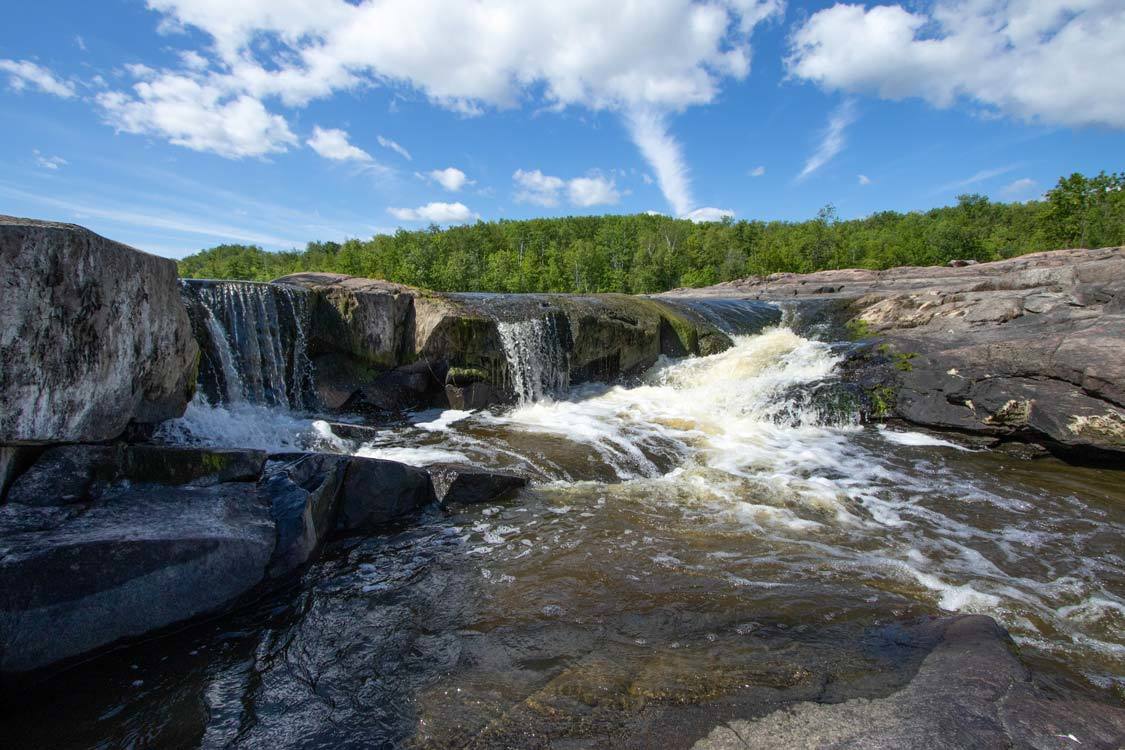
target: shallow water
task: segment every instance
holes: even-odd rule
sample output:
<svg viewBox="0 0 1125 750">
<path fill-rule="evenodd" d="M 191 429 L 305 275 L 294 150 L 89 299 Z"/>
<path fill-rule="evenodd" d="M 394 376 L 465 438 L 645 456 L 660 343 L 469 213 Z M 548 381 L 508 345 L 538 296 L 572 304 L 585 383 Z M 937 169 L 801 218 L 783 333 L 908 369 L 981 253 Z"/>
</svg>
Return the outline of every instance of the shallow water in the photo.
<svg viewBox="0 0 1125 750">
<path fill-rule="evenodd" d="M 271 448 L 332 450 L 418 463 L 455 460 L 522 470 L 536 480 L 517 500 L 448 514 L 430 511 L 409 528 L 368 539 L 335 542 L 292 588 L 220 619 L 92 661 L 30 697 L 19 717 L 20 735 L 51 746 L 192 746 L 541 745 L 547 737 L 642 746 L 658 735 L 670 746 L 689 745 L 722 716 L 750 716 L 789 701 L 887 693 L 907 678 L 920 657 L 903 622 L 943 612 L 984 612 L 1003 622 L 1029 658 L 1071 689 L 1088 680 L 1104 688 L 1125 673 L 1125 498 L 1120 473 L 965 448 L 944 436 L 859 426 L 850 411 L 801 394 L 831 374 L 840 357 L 832 346 L 774 328 L 713 357 L 661 362 L 635 384 L 576 386 L 564 399 L 536 401 L 490 412 L 426 412 L 386 428 L 336 427 L 325 421 L 244 406 L 231 411 L 194 404 L 186 418 L 164 430 L 166 439 Z"/>
</svg>

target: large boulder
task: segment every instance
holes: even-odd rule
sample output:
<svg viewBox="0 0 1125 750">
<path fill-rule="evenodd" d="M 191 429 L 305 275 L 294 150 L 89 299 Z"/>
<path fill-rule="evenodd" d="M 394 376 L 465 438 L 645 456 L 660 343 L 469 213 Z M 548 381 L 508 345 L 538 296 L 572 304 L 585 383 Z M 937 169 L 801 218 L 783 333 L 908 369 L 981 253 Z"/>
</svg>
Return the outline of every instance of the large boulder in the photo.
<svg viewBox="0 0 1125 750">
<path fill-rule="evenodd" d="M 101 441 L 118 437 L 130 423 L 153 424 L 182 414 L 194 389 L 198 348 L 180 296 L 175 261 L 149 255 L 102 237 L 79 226 L 0 216 L 0 267 L 5 271 L 0 299 L 0 444 Z"/>
<path fill-rule="evenodd" d="M 528 484 L 527 478 L 511 473 L 486 470 L 472 467 L 449 464 L 441 464 L 428 467 L 437 500 L 443 507 L 460 504 L 465 505 L 486 503 L 510 497 Z"/>
<path fill-rule="evenodd" d="M 276 577 L 292 571 L 310 559 L 335 527 L 340 487 L 346 474 L 349 458 L 344 455 L 306 453 L 302 454 L 279 454 L 271 457 L 261 484 L 271 503 L 271 516 L 278 532 L 274 554 L 269 566 L 269 575 Z"/>
<path fill-rule="evenodd" d="M 240 482 L 204 487 L 122 484 L 107 489 L 97 501 L 81 507 L 30 507 L 13 503 L 0 506 L 0 673 L 26 672 L 219 608 L 255 586 L 264 578 L 276 538 L 268 504 L 254 483 Z"/>
<path fill-rule="evenodd" d="M 341 493 L 337 529 L 345 532 L 370 531 L 411 514 L 435 501 L 434 488 L 428 473 L 420 468 L 381 459 L 354 457 L 349 462 Z"/>
</svg>

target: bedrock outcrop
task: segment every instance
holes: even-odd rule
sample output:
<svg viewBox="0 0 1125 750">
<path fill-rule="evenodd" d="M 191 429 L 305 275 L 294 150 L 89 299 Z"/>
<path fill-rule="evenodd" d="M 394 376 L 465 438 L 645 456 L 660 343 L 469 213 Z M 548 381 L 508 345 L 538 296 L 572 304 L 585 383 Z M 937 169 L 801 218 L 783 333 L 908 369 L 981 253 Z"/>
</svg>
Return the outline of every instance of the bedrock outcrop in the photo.
<svg viewBox="0 0 1125 750">
<path fill-rule="evenodd" d="M 931 627 L 940 634 L 938 642 L 907 686 L 884 698 L 858 698 L 839 703 L 802 702 L 754 720 L 735 720 L 719 726 L 694 745 L 695 750 L 752 750 L 758 748 L 857 748 L 899 750 L 946 748 L 1047 748 L 1066 747 L 1115 748 L 1125 734 L 1125 709 L 1079 698 L 1062 699 L 1035 685 L 1026 667 L 1017 658 L 1007 634 L 992 619 L 982 616 L 964 616 L 935 622 Z"/>
<path fill-rule="evenodd" d="M 150 425 L 182 414 L 194 389 L 198 349 L 180 296 L 175 261 L 146 254 L 74 225 L 0 216 L 0 371 L 0 445 L 110 440 L 118 436 L 131 424 Z"/>
<path fill-rule="evenodd" d="M 300 273 L 284 277 L 272 283 L 306 289 L 314 293 L 309 352 L 315 365 L 318 394 L 324 407 L 367 406 L 379 411 L 442 402 L 460 408 L 474 408 L 515 396 L 502 334 L 503 324 L 540 323 L 558 347 L 569 381 L 611 380 L 641 372 L 663 355 L 711 354 L 731 346 L 729 337 L 697 312 L 673 302 L 618 294 L 580 295 L 533 294 L 493 295 L 433 292 L 388 282 L 324 273 Z"/>
<path fill-rule="evenodd" d="M 1064 250 L 1026 255 L 1002 261 L 953 267 L 907 267 L 878 271 L 851 269 L 746 279 L 701 290 L 679 290 L 672 295 L 738 297 L 788 304 L 795 321 L 835 328 L 864 343 L 852 351 L 844 371 L 872 393 L 876 411 L 921 425 L 1041 442 L 1055 449 L 1118 456 L 1125 453 L 1125 247 L 1093 250 Z"/>
<path fill-rule="evenodd" d="M 183 448 L 151 445 L 62 445 L 42 452 L 11 484 L 6 503 L 0 504 L 0 677 L 37 670 L 203 614 L 221 611 L 306 564 L 334 533 L 371 533 L 438 501 L 427 471 L 389 461 L 344 455 L 308 453 L 266 455 L 263 451 Z"/>
</svg>

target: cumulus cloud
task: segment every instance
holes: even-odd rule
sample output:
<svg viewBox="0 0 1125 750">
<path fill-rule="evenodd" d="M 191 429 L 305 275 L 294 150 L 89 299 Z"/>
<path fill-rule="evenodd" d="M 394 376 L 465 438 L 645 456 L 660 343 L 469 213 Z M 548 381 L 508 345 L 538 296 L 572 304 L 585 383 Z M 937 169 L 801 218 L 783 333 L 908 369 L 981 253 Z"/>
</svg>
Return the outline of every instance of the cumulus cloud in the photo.
<svg viewBox="0 0 1125 750">
<path fill-rule="evenodd" d="M 69 163 L 64 158 L 57 156 L 49 156 L 42 154 L 37 148 L 33 152 L 37 165 L 42 168 L 54 171 Z"/>
<path fill-rule="evenodd" d="M 750 170 L 749 175 L 753 177 L 759 177 L 765 175 L 767 169 L 763 166 L 760 165 Z"/>
<path fill-rule="evenodd" d="M 589 207 L 597 205 L 611 205 L 619 202 L 621 195 L 616 186 L 615 181 L 595 172 L 586 176 L 565 180 L 557 176 L 547 175 L 537 169 L 528 171 L 518 169 L 512 176 L 517 190 L 515 197 L 517 201 L 537 204 L 543 206 L 556 206 L 560 201 L 560 197 L 564 195 L 572 206 Z"/>
<path fill-rule="evenodd" d="M 471 220 L 477 216 L 468 207 L 461 203 L 432 202 L 417 208 L 388 208 L 388 212 L 397 219 L 401 221 L 423 221 L 440 224 L 463 223 Z"/>
<path fill-rule="evenodd" d="M 708 207 L 703 207 L 692 210 L 682 217 L 690 220 L 695 223 L 714 222 L 719 222 L 726 218 L 732 218 L 736 215 L 733 210 Z"/>
<path fill-rule="evenodd" d="M 397 153 L 408 161 L 412 161 L 412 157 L 408 150 L 395 141 L 378 134 L 377 141 L 381 146 Z"/>
<path fill-rule="evenodd" d="M 807 160 L 797 179 L 801 181 L 828 163 L 845 147 L 845 131 L 856 119 L 855 106 L 853 100 L 846 100 L 835 109 L 830 116 L 828 125 L 824 131 L 819 145 L 815 151 Z"/>
<path fill-rule="evenodd" d="M 987 109 L 1023 119 L 1073 126 L 1098 125 L 1125 128 L 1125 5 L 1118 0 L 1074 0 L 986 2 L 957 2 L 942 0 L 927 12 L 912 12 L 901 5 L 865 6 L 841 3 L 813 14 L 793 33 L 787 67 L 793 77 L 811 81 L 830 91 L 867 92 L 892 100 L 916 97 L 945 108 L 959 99 L 968 99 Z"/>
<path fill-rule="evenodd" d="M 16 91 L 22 91 L 32 87 L 46 93 L 65 98 L 72 98 L 76 93 L 73 83 L 58 78 L 49 69 L 27 60 L 0 59 L 0 72 L 8 74 L 9 87 Z"/>
<path fill-rule="evenodd" d="M 369 162 L 373 160 L 370 154 L 350 143 L 348 134 L 340 129 L 325 129 L 315 125 L 313 134 L 306 142 L 315 152 L 326 159 L 338 161 L 348 161 Z"/>
<path fill-rule="evenodd" d="M 560 193 L 564 187 L 565 183 L 561 178 L 543 174 L 539 169 L 528 171 L 517 169 L 513 175 L 513 180 L 517 188 L 516 201 L 531 203 L 543 206 L 552 206 L 557 205 Z"/>
<path fill-rule="evenodd" d="M 598 205 L 610 205 L 618 203 L 621 197 L 613 180 L 600 176 L 592 176 L 571 179 L 567 186 L 570 203 L 576 206 L 587 207 Z"/>
<path fill-rule="evenodd" d="M 198 151 L 207 151 L 229 158 L 258 157 L 277 152 L 283 152 L 299 142 L 284 117 L 268 112 L 260 100 L 190 76 L 164 73 L 146 77 L 135 84 L 132 92 L 112 91 L 101 92 L 96 97 L 106 120 L 119 131 L 165 138 L 172 143 Z"/>
<path fill-rule="evenodd" d="M 245 0 L 234 7 L 224 0 L 148 0 L 149 7 L 163 14 L 162 29 L 169 33 L 195 28 L 210 37 L 220 72 L 212 72 L 205 83 L 262 100 L 277 97 L 284 105 L 299 106 L 342 90 L 374 85 L 406 85 L 440 106 L 472 117 L 490 107 L 511 107 L 534 95 L 550 108 L 577 106 L 622 114 L 644 157 L 650 160 L 670 204 L 681 214 L 693 207 L 681 148 L 668 131 L 667 116 L 691 106 L 713 102 L 724 78 L 744 79 L 750 69 L 750 36 L 757 25 L 784 12 L 782 0 L 662 0 L 644 3 L 606 3 L 601 0 L 494 0 L 488 3 L 466 3 L 459 0 L 327 0 L 314 4 L 293 1 Z"/>
<path fill-rule="evenodd" d="M 420 177 L 427 179 L 440 185 L 445 189 L 451 192 L 456 192 L 466 185 L 474 184 L 474 181 L 468 179 L 467 175 L 462 171 L 454 167 L 450 167 L 443 169 L 438 169 L 432 170 L 424 174 L 419 174 Z"/>
</svg>

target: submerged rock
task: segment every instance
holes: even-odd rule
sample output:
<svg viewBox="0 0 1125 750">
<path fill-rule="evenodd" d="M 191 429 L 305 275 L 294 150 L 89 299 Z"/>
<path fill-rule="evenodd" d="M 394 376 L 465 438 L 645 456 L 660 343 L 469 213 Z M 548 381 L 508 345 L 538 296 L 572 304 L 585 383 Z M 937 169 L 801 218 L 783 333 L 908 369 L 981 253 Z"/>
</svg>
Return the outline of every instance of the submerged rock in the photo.
<svg viewBox="0 0 1125 750">
<path fill-rule="evenodd" d="M 5 293 L 0 296 L 0 317 L 4 333 L 0 340 L 0 443 L 93 442 L 117 438 L 130 423 L 151 424 L 182 415 L 194 389 L 198 348 L 179 291 L 175 262 L 141 252 L 74 225 L 0 216 L 0 265 L 4 270 Z"/>
<path fill-rule="evenodd" d="M 0 673 L 29 671 L 220 608 L 261 582 L 274 547 L 275 532 L 266 500 L 252 483 L 229 483 L 207 488 L 159 485 L 120 485 L 107 489 L 97 501 L 85 507 L 29 507 L 13 503 L 0 507 Z"/>
<path fill-rule="evenodd" d="M 934 623 L 942 638 L 922 663 L 915 677 L 902 689 L 885 698 L 855 699 L 833 704 L 805 702 L 751 721 L 736 720 L 720 726 L 694 745 L 695 750 L 849 747 L 895 750 L 977 747 L 1060 747 L 1060 739 L 1076 747 L 1115 748 L 1125 734 L 1125 710 L 1089 700 L 1058 698 L 1032 684 L 1029 673 L 1016 656 L 1005 632 L 989 617 L 967 616 Z"/>
</svg>

